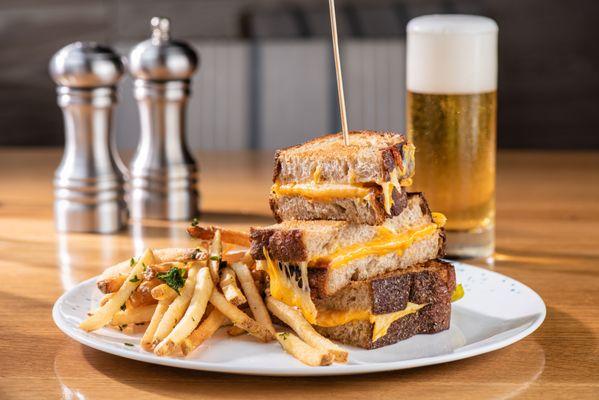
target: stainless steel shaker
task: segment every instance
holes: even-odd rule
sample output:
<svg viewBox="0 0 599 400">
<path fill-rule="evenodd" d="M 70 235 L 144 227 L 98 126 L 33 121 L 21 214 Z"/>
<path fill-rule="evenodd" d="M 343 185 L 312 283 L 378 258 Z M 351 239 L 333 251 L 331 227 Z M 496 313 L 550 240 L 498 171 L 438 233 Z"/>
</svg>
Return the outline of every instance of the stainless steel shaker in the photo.
<svg viewBox="0 0 599 400">
<path fill-rule="evenodd" d="M 93 43 L 76 42 L 61 49 L 52 57 L 49 67 L 51 76 L 57 85 L 58 104 L 62 108 L 65 128 L 65 149 L 61 163 L 55 173 L 54 186 L 55 203 L 54 208 L 56 230 L 63 232 L 86 232 L 109 233 L 120 230 L 127 222 L 127 212 L 124 197 L 122 172 L 123 166 L 115 150 L 111 130 L 111 118 L 113 106 L 116 102 L 116 86 L 124 71 L 123 65 L 120 58 L 111 48 Z"/>
<path fill-rule="evenodd" d="M 132 219 L 146 219 L 188 220 L 198 214 L 197 166 L 186 144 L 186 105 L 190 90 L 190 80 L 198 65 L 198 56 L 191 46 L 184 42 L 171 39 L 169 19 L 155 17 L 151 19 L 152 31 L 151 38 L 140 43 L 132 49 L 129 59 L 129 70 L 134 79 L 134 94 L 139 106 L 141 127 L 140 140 L 135 154 L 131 162 L 127 179 L 127 198 Z"/>
</svg>

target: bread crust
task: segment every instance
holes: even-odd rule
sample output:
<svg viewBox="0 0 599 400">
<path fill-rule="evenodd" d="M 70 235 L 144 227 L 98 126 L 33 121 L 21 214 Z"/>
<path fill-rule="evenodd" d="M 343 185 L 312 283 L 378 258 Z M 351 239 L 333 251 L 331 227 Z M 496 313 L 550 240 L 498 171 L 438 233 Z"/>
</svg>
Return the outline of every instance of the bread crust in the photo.
<svg viewBox="0 0 599 400">
<path fill-rule="evenodd" d="M 257 260 L 261 260 L 265 259 L 263 252 L 264 248 L 268 249 L 270 256 L 278 260 L 284 260 L 290 262 L 299 262 L 304 261 L 307 257 L 306 249 L 303 243 L 302 235 L 302 231 L 297 229 L 283 231 L 279 231 L 275 229 L 260 229 L 250 228 L 250 237 L 251 243 L 250 248 L 250 252 L 253 258 Z"/>
</svg>

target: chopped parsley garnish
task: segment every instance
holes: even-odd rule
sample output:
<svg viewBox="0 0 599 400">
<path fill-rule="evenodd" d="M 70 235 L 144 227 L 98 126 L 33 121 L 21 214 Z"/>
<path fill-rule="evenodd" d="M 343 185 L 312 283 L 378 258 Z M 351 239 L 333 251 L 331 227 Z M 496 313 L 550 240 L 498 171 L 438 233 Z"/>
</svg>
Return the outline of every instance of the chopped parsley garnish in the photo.
<svg viewBox="0 0 599 400">
<path fill-rule="evenodd" d="M 169 271 L 165 273 L 161 273 L 157 274 L 157 278 L 161 280 L 167 284 L 167 285 L 173 289 L 179 294 L 179 289 L 184 286 L 185 282 L 185 269 L 181 268 L 173 267 Z"/>
<path fill-rule="evenodd" d="M 129 280 L 130 282 L 135 283 L 140 281 L 140 279 L 136 276 L 135 276 Z"/>
<path fill-rule="evenodd" d="M 283 340 L 287 340 L 287 339 L 289 335 L 289 333 L 288 332 L 284 332 L 280 334 L 280 336 Z"/>
<path fill-rule="evenodd" d="M 220 261 L 221 257 L 217 255 L 212 255 L 214 256 L 210 256 L 209 259 L 213 261 Z"/>
<path fill-rule="evenodd" d="M 144 273 L 147 269 L 147 265 L 146 264 L 142 262 L 143 267 L 143 271 Z"/>
<path fill-rule="evenodd" d="M 130 260 L 130 265 L 131 267 L 135 265 L 136 261 L 134 257 L 133 256 Z"/>
<path fill-rule="evenodd" d="M 130 343 L 126 342 L 123 344 L 126 346 L 134 347 L 134 345 Z"/>
<path fill-rule="evenodd" d="M 191 226 L 194 227 L 198 226 L 199 222 L 199 220 L 196 216 L 195 218 L 193 218 L 191 222 Z"/>
</svg>

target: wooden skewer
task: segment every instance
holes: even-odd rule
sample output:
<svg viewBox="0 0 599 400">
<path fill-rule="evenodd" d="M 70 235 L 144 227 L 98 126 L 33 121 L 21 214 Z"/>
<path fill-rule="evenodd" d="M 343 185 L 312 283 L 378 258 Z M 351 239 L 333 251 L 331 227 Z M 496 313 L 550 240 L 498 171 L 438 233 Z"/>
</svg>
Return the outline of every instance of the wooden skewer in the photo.
<svg viewBox="0 0 599 400">
<path fill-rule="evenodd" d="M 334 0 L 329 0 L 329 4 L 331 25 L 333 48 L 337 82 L 339 105 L 342 129 L 343 136 L 345 145 L 349 145 L 349 137 L 348 126 L 345 102 L 341 64 L 340 60 L 338 39 L 336 17 Z"/>
</svg>

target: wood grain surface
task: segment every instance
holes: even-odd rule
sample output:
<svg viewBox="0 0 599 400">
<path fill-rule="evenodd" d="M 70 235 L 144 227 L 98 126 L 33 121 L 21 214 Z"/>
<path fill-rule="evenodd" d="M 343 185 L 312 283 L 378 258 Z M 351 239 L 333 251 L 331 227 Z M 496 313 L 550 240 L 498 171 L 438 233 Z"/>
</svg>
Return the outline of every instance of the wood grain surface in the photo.
<svg viewBox="0 0 599 400">
<path fill-rule="evenodd" d="M 63 335 L 52 322 L 51 308 L 55 300 L 69 287 L 96 274 L 117 261 L 126 259 L 146 246 L 164 247 L 190 243 L 184 231 L 185 223 L 147 222 L 116 235 L 55 234 L 52 217 L 52 175 L 62 153 L 58 150 L 34 150 L 4 149 L 0 152 L 0 327 L 0 399 L 101 399 L 108 398 L 179 399 L 190 398 L 249 399 L 278 398 L 293 399 L 332 398 L 339 399 L 452 398 L 459 399 L 504 398 L 599 398 L 599 152 L 500 152 L 498 160 L 497 228 L 497 255 L 493 269 L 523 282 L 541 294 L 548 307 L 547 319 L 538 331 L 522 341 L 493 353 L 447 364 L 402 371 L 359 376 L 320 378 L 264 378 L 189 371 L 146 364 L 109 355 L 83 346 Z M 203 222 L 243 228 L 272 222 L 266 198 L 270 184 L 272 153 L 212 153 L 200 155 Z"/>
</svg>

